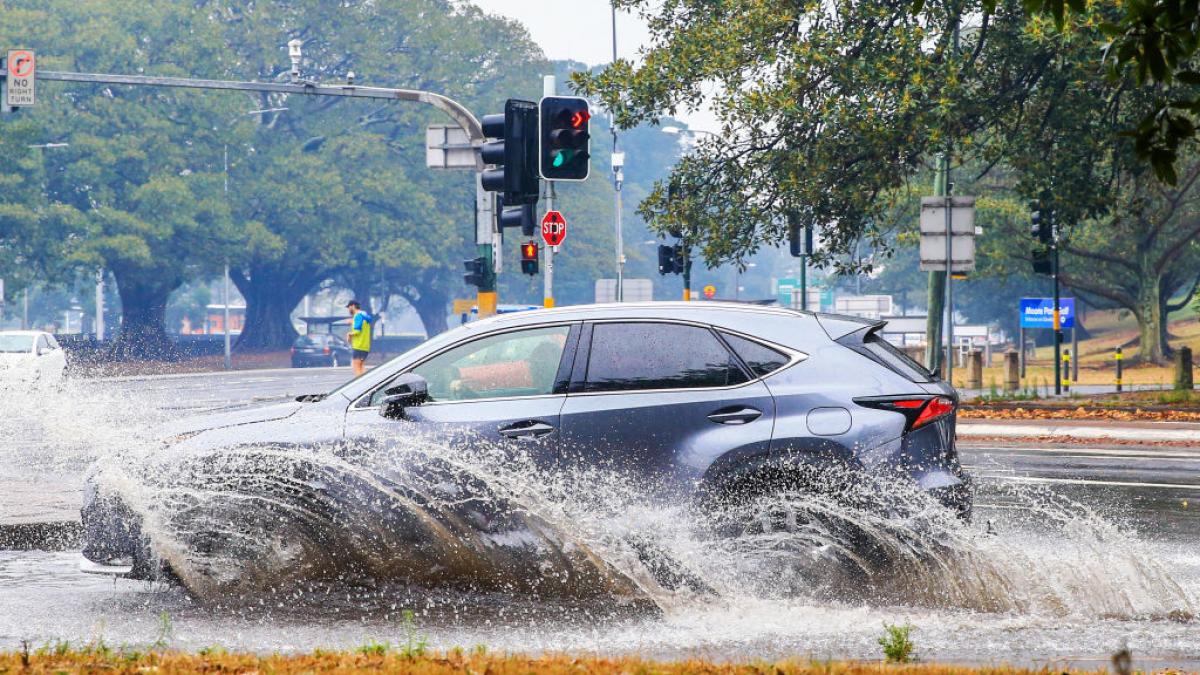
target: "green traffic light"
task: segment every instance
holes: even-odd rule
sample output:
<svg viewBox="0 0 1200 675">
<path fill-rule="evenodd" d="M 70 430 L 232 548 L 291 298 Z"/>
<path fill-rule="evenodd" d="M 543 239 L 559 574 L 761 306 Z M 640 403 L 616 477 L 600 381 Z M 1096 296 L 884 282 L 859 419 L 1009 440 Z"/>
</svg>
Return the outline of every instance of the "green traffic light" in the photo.
<svg viewBox="0 0 1200 675">
<path fill-rule="evenodd" d="M 565 162 L 565 153 L 560 151 L 561 152 L 556 152 L 552 163 L 555 168 L 561 168 Z"/>
</svg>

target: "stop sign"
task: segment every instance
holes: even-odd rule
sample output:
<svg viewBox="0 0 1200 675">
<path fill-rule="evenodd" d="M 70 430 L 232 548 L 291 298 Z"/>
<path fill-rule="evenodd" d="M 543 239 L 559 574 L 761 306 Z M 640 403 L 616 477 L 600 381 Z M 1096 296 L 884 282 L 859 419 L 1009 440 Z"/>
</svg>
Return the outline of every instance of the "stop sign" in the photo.
<svg viewBox="0 0 1200 675">
<path fill-rule="evenodd" d="M 565 238 L 567 224 L 565 219 L 561 213 L 557 211 L 551 210 L 546 213 L 541 221 L 541 230 L 543 239 L 548 246 L 559 246 Z"/>
</svg>

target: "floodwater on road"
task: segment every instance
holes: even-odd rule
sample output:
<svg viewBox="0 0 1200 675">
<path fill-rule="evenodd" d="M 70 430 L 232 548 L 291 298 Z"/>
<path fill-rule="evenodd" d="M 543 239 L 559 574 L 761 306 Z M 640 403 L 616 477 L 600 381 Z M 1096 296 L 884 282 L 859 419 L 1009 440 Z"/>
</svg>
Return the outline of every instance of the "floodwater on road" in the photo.
<svg viewBox="0 0 1200 675">
<path fill-rule="evenodd" d="M 420 634 L 435 648 L 487 646 L 490 651 L 632 653 L 653 657 L 764 658 L 879 658 L 884 624 L 910 623 L 920 659 L 974 663 L 1005 662 L 1046 665 L 1107 663 L 1109 655 L 1128 645 L 1141 669 L 1174 664 L 1200 668 L 1200 484 L 1200 448 L 1029 448 L 964 446 L 963 459 L 980 481 L 975 522 L 969 526 L 916 514 L 899 524 L 878 520 L 853 520 L 823 504 L 807 504 L 840 525 L 803 534 L 761 532 L 722 538 L 688 525 L 680 510 L 612 498 L 610 494 L 569 499 L 521 482 L 515 470 L 502 494 L 552 529 L 559 552 L 585 549 L 629 583 L 621 593 L 536 598 L 514 590 L 429 590 L 389 579 L 314 582 L 284 591 L 267 588 L 201 601 L 176 586 L 79 574 L 78 552 L 0 551 L 0 649 L 59 640 L 145 646 L 156 642 L 187 650 L 212 646 L 268 652 L 353 647 L 372 641 L 400 645 Z M 92 458 L 133 443 L 147 428 L 186 407 L 186 386 L 174 401 L 161 382 L 151 386 L 135 382 L 73 386 L 31 404 L 0 396 L 6 414 L 0 425 L 0 488 L 26 481 L 73 491 Z M 647 581 L 625 542 L 635 532 L 703 582 L 704 592 L 670 591 Z M 830 569 L 846 560 L 828 556 L 828 536 L 848 528 L 871 534 L 886 563 L 867 563 L 850 570 Z M 0 495 L 0 520 L 18 509 L 11 496 Z M 597 478 L 595 491 L 620 491 L 613 483 Z M 32 497 L 19 498 L 27 515 Z M 265 543 L 261 555 L 280 553 Z M 904 528 L 919 522 L 917 536 Z"/>
</svg>

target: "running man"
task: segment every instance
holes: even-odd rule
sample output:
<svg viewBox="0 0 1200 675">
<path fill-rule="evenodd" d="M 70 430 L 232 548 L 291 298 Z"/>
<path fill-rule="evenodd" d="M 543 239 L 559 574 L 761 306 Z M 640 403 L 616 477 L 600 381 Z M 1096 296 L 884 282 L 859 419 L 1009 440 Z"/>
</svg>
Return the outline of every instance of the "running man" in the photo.
<svg viewBox="0 0 1200 675">
<path fill-rule="evenodd" d="M 371 347 L 373 317 L 361 309 L 360 303 L 356 300 L 352 300 L 346 305 L 353 322 L 351 328 L 347 335 L 347 339 L 352 349 L 352 368 L 356 377 L 362 375 L 365 371 L 365 362 L 369 355 Z"/>
</svg>

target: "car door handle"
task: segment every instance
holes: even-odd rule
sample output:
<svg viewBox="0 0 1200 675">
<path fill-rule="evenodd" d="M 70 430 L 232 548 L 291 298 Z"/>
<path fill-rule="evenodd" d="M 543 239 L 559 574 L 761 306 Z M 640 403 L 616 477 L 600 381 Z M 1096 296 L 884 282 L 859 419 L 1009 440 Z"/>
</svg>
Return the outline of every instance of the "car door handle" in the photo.
<svg viewBox="0 0 1200 675">
<path fill-rule="evenodd" d="M 755 420 L 762 416 L 762 412 L 756 409 L 749 407 L 737 407 L 733 408 L 725 408 L 708 415 L 708 419 L 717 423 L 735 425 L 746 424 Z"/>
<path fill-rule="evenodd" d="M 501 435 L 509 438 L 530 440 L 550 434 L 555 430 L 555 426 L 536 420 L 528 420 L 499 427 L 498 430 Z"/>
</svg>

